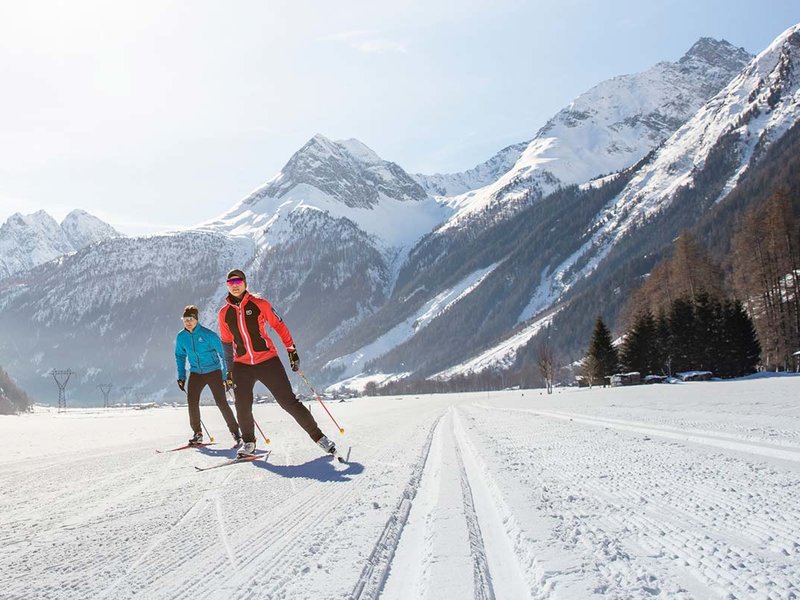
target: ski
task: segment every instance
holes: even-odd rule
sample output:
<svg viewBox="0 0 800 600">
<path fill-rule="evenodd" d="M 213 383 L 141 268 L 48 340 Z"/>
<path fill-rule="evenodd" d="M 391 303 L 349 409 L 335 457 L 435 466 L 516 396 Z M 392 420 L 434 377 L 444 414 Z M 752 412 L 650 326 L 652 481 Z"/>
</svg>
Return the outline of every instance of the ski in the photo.
<svg viewBox="0 0 800 600">
<path fill-rule="evenodd" d="M 272 451 L 268 450 L 265 454 L 261 454 L 241 457 L 230 459 L 224 462 L 215 464 L 207 467 L 201 467 L 195 466 L 195 469 L 199 471 L 203 471 L 245 462 L 251 462 L 263 458 L 265 461 Z"/>
<path fill-rule="evenodd" d="M 214 441 L 210 443 L 192 444 L 188 444 L 175 448 L 166 450 L 162 450 L 156 449 L 155 452 L 158 453 L 166 453 L 171 452 L 178 451 L 190 448 L 197 448 L 209 446 L 214 445 Z"/>
</svg>

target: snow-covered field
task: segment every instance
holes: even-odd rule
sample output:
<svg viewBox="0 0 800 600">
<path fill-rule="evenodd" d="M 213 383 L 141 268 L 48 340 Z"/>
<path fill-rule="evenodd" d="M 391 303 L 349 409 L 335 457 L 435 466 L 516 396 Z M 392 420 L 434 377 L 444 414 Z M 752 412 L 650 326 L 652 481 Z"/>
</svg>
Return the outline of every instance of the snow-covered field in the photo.
<svg viewBox="0 0 800 600">
<path fill-rule="evenodd" d="M 336 440 L 351 457 L 348 465 L 333 464 L 276 405 L 257 405 L 256 418 L 272 440 L 270 460 L 199 472 L 192 466 L 211 465 L 232 454 L 217 408 L 203 407 L 204 421 L 222 443 L 205 449 L 158 454 L 153 451 L 179 445 L 189 434 L 185 409 L 40 411 L 31 415 L 0 418 L 0 599 L 113 598 L 326 599 L 352 598 L 800 598 L 800 376 L 748 380 L 594 390 L 564 390 L 549 397 L 536 390 L 356 400 L 328 405 L 347 432 Z M 318 406 L 312 409 L 325 431 L 336 431 Z"/>
</svg>

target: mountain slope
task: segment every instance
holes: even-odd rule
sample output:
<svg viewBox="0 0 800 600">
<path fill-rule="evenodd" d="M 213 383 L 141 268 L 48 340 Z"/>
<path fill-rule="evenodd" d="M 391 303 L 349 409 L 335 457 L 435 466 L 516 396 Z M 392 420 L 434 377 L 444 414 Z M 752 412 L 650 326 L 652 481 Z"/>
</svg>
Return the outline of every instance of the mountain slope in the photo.
<svg viewBox="0 0 800 600">
<path fill-rule="evenodd" d="M 671 247 L 672 240 L 684 229 L 694 229 L 717 248 L 725 247 L 732 234 L 737 214 L 781 185 L 796 189 L 800 182 L 763 175 L 775 165 L 794 164 L 796 143 L 785 138 L 796 139 L 800 118 L 800 25 L 788 29 L 682 127 L 636 172 L 622 191 L 611 199 L 592 220 L 582 241 L 567 259 L 552 266 L 532 296 L 552 299 L 539 306 L 543 311 L 557 301 L 566 307 L 553 321 L 560 347 L 574 359 L 588 336 L 592 319 L 599 312 L 610 325 L 615 322 L 621 303 L 629 291 Z M 731 210 L 727 205 L 729 200 L 735 204 Z"/>
</svg>

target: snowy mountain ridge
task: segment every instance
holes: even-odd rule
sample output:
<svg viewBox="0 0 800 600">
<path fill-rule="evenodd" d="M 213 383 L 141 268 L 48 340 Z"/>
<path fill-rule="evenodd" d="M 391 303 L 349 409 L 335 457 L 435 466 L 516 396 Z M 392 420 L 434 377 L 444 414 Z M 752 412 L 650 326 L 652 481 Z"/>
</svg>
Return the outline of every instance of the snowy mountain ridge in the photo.
<svg viewBox="0 0 800 600">
<path fill-rule="evenodd" d="M 800 120 L 800 25 L 795 25 L 781 34 L 657 150 L 653 159 L 636 173 L 622 191 L 600 211 L 588 228 L 583 243 L 565 260 L 542 274 L 541 282 L 532 295 L 527 311 L 531 315 L 542 314 L 567 295 L 574 285 L 602 266 L 604 258 L 636 227 L 640 227 L 668 209 L 677 196 L 695 187 L 709 160 L 714 160 L 714 168 L 725 165 L 725 178 L 713 200 L 719 204 L 733 190 L 740 179 L 771 143 L 778 139 Z M 495 364 L 502 363 L 510 338 L 476 357 L 448 369 L 443 376 L 479 371 L 487 367 L 486 356 L 496 356 Z"/>
<path fill-rule="evenodd" d="M 512 168 L 530 142 L 521 142 L 504 148 L 488 160 L 473 168 L 460 173 L 427 175 L 423 174 L 415 174 L 411 176 L 430 194 L 436 196 L 456 196 L 489 185 L 497 180 Z"/>
<path fill-rule="evenodd" d="M 562 294 L 575 281 L 594 269 L 631 228 L 646 221 L 667 208 L 681 189 L 693 186 L 697 173 L 703 169 L 710 154 L 723 143 L 732 145 L 736 163 L 715 202 L 722 201 L 760 152 L 783 134 L 800 119 L 800 24 L 784 32 L 687 123 L 679 129 L 657 153 L 653 161 L 636 174 L 620 195 L 600 213 L 591 228 L 593 235 L 569 260 L 553 271 L 561 275 L 579 260 L 589 259 L 585 267 L 565 280 L 550 280 L 551 293 Z"/>
<path fill-rule="evenodd" d="M 73 253 L 93 243 L 121 236 L 112 226 L 82 210 L 77 209 L 70 212 L 60 224 L 44 210 L 27 215 L 16 213 L 10 216 L 0 228 L 0 279 L 22 272 L 62 255 Z"/>
<path fill-rule="evenodd" d="M 542 197 L 560 187 L 573 184 L 582 184 L 600 176 L 617 172 L 634 164 L 666 139 L 747 64 L 752 57 L 746 52 L 725 41 L 702 38 L 676 63 L 662 62 L 642 73 L 619 76 L 600 83 L 577 98 L 545 124 L 527 146 L 512 168 L 489 185 L 449 199 L 448 204 L 457 211 L 441 230 L 460 226 L 464 221 L 484 211 Z"/>
</svg>

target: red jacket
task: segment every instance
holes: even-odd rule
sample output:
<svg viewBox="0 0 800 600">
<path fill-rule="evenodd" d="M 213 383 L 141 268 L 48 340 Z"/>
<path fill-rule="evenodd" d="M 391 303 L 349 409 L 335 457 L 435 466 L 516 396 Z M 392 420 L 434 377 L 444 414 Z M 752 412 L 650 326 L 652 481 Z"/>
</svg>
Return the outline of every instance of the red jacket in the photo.
<svg viewBox="0 0 800 600">
<path fill-rule="evenodd" d="M 238 305 L 232 302 L 232 297 L 228 295 L 226 303 L 219 311 L 219 322 L 220 338 L 223 343 L 233 343 L 234 362 L 252 365 L 263 362 L 277 356 L 277 351 L 266 331 L 267 323 L 277 332 L 286 348 L 293 347 L 294 343 L 287 326 L 274 310 L 268 301 L 246 291 Z"/>
</svg>

